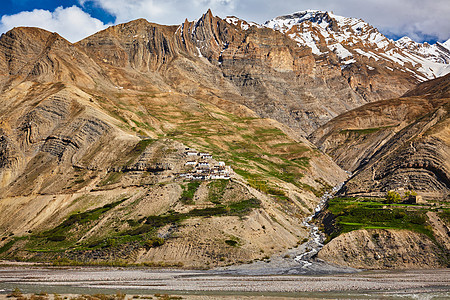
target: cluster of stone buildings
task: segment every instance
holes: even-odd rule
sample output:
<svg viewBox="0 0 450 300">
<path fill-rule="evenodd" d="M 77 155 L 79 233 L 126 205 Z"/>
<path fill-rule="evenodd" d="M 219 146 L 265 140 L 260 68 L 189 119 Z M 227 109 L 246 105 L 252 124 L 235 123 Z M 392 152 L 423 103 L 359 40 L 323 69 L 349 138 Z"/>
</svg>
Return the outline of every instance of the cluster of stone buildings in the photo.
<svg viewBox="0 0 450 300">
<path fill-rule="evenodd" d="M 192 149 L 186 149 L 185 154 L 186 158 L 185 167 L 190 169 L 188 172 L 182 173 L 178 176 L 187 180 L 210 180 L 225 179 L 229 179 L 232 172 L 231 167 L 220 161 L 216 163 L 213 159 L 213 157 L 211 154 L 204 152 L 198 152 Z"/>
</svg>

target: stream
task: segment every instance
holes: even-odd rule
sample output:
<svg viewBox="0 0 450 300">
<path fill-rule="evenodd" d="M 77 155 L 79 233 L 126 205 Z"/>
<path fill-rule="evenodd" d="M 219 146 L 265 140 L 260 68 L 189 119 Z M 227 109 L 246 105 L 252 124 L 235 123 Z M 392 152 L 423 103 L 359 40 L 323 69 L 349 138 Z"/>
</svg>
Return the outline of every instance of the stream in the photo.
<svg viewBox="0 0 450 300">
<path fill-rule="evenodd" d="M 311 223 L 314 218 L 322 211 L 326 204 L 328 200 L 334 196 L 342 187 L 344 183 L 341 183 L 336 186 L 330 191 L 326 192 L 321 198 L 317 206 L 312 214 L 304 220 L 303 225 L 310 229 L 309 239 L 305 244 L 305 252 L 295 257 L 294 260 L 300 264 L 302 268 L 307 268 L 312 265 L 311 259 L 322 249 L 324 240 L 324 235 L 320 231 L 318 227 Z"/>
</svg>

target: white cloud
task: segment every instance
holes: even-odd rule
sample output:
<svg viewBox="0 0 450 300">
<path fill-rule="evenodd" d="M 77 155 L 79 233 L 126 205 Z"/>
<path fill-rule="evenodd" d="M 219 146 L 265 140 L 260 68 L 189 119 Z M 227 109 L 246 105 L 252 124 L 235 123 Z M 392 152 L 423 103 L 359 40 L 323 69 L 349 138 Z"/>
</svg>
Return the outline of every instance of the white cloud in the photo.
<svg viewBox="0 0 450 300">
<path fill-rule="evenodd" d="M 443 40 L 450 38 L 450 23 L 448 19 L 450 12 L 450 6 L 447 0 L 315 0 L 285 0 L 281 1 L 271 0 L 130 0 L 126 1 L 120 0 L 78 0 L 82 3 L 91 2 L 116 17 L 117 24 L 139 18 L 145 18 L 152 22 L 163 24 L 181 24 L 186 17 L 190 20 L 199 18 L 208 8 L 212 9 L 214 14 L 224 17 L 232 15 L 251 21 L 261 23 L 277 16 L 307 9 L 332 10 L 336 14 L 349 17 L 361 18 L 383 32 L 399 36 L 408 35 L 420 41 L 428 37 Z"/>
<path fill-rule="evenodd" d="M 78 0 L 82 6 L 86 3 L 90 2 L 108 12 L 116 17 L 116 23 L 120 23 L 127 22 L 134 19 L 140 18 L 144 18 L 151 22 L 168 25 L 181 24 L 187 18 L 190 20 L 197 19 L 211 7 L 214 13 L 226 16 L 236 10 L 238 0 L 130 0 L 126 1 L 120 0 Z"/>
<path fill-rule="evenodd" d="M 100 20 L 93 18 L 78 7 L 76 6 L 66 8 L 61 7 L 57 7 L 53 13 L 47 10 L 37 9 L 30 11 L 26 11 L 13 15 L 5 15 L 1 17 L 0 24 L 0 32 L 5 32 L 15 27 L 24 26 L 37 27 L 45 29 L 52 32 L 56 32 L 73 43 L 83 38 L 107 27 L 107 25 L 103 24 Z"/>
</svg>

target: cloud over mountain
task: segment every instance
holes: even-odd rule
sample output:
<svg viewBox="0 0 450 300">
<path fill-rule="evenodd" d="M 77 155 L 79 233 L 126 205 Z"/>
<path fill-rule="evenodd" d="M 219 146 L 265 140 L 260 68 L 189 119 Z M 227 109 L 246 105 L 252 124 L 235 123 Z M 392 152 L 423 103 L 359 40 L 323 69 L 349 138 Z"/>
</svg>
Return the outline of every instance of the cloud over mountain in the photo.
<svg viewBox="0 0 450 300">
<path fill-rule="evenodd" d="M 75 42 L 100 30 L 105 29 L 108 25 L 99 20 L 92 17 L 77 6 L 72 6 L 67 8 L 58 7 L 52 12 L 47 10 L 37 9 L 30 11 L 26 11 L 11 15 L 5 15 L 1 17 L 0 24 L 0 32 L 5 32 L 15 27 L 26 26 L 42 28 L 51 31 L 57 32 L 62 36 L 72 42 Z"/>
</svg>

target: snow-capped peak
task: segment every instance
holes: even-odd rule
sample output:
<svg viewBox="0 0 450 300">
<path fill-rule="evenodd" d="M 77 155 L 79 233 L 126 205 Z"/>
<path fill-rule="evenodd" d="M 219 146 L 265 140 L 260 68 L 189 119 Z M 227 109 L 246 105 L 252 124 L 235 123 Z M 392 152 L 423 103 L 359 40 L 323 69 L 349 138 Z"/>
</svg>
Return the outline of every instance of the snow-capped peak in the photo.
<svg viewBox="0 0 450 300">
<path fill-rule="evenodd" d="M 442 43 L 443 46 L 449 50 L 450 50 L 450 40 L 449 38 L 446 42 Z"/>
<path fill-rule="evenodd" d="M 268 21 L 264 23 L 264 26 L 277 30 L 289 29 L 298 24 L 308 21 L 315 22 L 319 24 L 324 23 L 328 24 L 330 17 L 326 11 L 310 10 L 302 11 L 290 15 L 280 16 Z"/>
<path fill-rule="evenodd" d="M 408 37 L 403 37 L 395 42 L 397 46 L 403 49 L 406 49 L 413 53 L 417 55 L 428 59 L 433 62 L 445 64 L 450 64 L 450 50 L 446 48 L 444 44 L 438 43 L 430 45 L 428 42 L 422 43 L 415 42 L 415 41 Z"/>
<path fill-rule="evenodd" d="M 397 40 L 398 43 L 403 44 L 415 43 L 412 39 L 407 36 L 405 36 Z"/>
<path fill-rule="evenodd" d="M 342 68 L 357 62 L 369 66 L 372 61 L 389 70 L 394 70 L 390 65 L 403 72 L 411 72 L 421 81 L 441 76 L 450 73 L 450 39 L 442 44 L 431 45 L 427 43 L 417 43 L 408 37 L 404 37 L 395 42 L 387 38 L 372 26 L 360 19 L 338 16 L 331 12 L 315 10 L 306 10 L 283 16 L 277 17 L 264 23 L 264 26 L 281 32 L 293 39 L 301 46 L 306 46 L 311 48 L 313 54 L 320 55 L 332 52 L 338 57 Z"/>
<path fill-rule="evenodd" d="M 312 49 L 313 53 L 319 55 L 325 52 L 340 50 L 337 54 L 343 59 L 349 57 L 348 52 L 338 44 L 354 45 L 358 43 L 362 44 L 366 47 L 378 49 L 385 49 L 391 42 L 374 28 L 360 19 L 350 18 L 338 16 L 331 12 L 315 10 L 307 10 L 292 14 L 278 17 L 264 23 L 264 26 L 277 30 L 289 35 L 292 39 L 296 40 L 299 44 L 308 46 Z"/>
<path fill-rule="evenodd" d="M 244 20 L 238 18 L 234 16 L 229 16 L 225 18 L 225 21 L 230 24 L 232 24 L 239 27 L 243 30 L 248 30 L 250 27 L 255 26 L 259 28 L 263 27 L 262 26 L 256 23 L 252 22 L 248 22 Z"/>
</svg>

